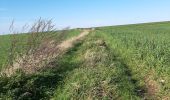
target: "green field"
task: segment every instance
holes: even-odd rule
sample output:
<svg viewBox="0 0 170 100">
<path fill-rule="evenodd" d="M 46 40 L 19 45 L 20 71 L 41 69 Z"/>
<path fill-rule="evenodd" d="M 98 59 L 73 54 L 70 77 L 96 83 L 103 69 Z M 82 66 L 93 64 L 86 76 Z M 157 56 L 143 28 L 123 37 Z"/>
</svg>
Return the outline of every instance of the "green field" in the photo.
<svg viewBox="0 0 170 100">
<path fill-rule="evenodd" d="M 25 75 L 24 73 L 20 73 L 14 76 L 6 78 L 7 77 L 0 77 L 0 99 L 7 99 L 11 100 L 16 99 L 22 100 L 26 98 L 28 99 L 39 100 L 39 99 L 46 100 L 50 99 L 55 100 L 71 100 L 69 99 L 78 100 L 116 100 L 140 100 L 144 99 L 155 100 L 169 100 L 170 98 L 170 40 L 170 22 L 161 22 L 157 23 L 138 24 L 130 25 L 115 26 L 105 27 L 101 27 L 97 28 L 88 35 L 85 39 L 80 41 L 76 43 L 74 47 L 70 49 L 59 59 L 57 58 L 55 61 L 51 62 L 55 69 L 47 69 L 44 71 L 31 75 Z M 0 41 L 1 39 L 0 46 L 0 65 L 4 63 L 8 52 L 4 51 L 9 47 L 9 36 L 0 36 Z M 76 30 L 71 32 L 69 36 L 66 39 L 77 35 L 81 31 Z"/>
<path fill-rule="evenodd" d="M 0 69 L 1 69 L 3 65 L 4 67 L 4 65 L 7 61 L 9 53 L 9 50 L 11 46 L 12 41 L 11 41 L 13 37 L 11 36 L 13 35 L 4 35 L 0 36 Z M 24 42 L 25 44 L 27 37 L 27 35 L 25 34 L 19 34 L 21 35 L 16 35 L 16 37 L 19 42 L 18 41 L 17 46 L 18 50 L 16 51 L 21 51 L 22 53 L 23 48 L 21 48 L 25 46 Z"/>
<path fill-rule="evenodd" d="M 101 34 L 102 34 L 109 46 L 118 57 L 120 57 L 121 61 L 125 63 L 127 67 L 130 71 L 133 79 L 137 80 L 137 84 L 141 87 L 145 87 L 146 93 L 147 91 L 149 96 L 150 95 L 158 99 L 160 99 L 165 98 L 170 96 L 169 92 L 170 88 L 170 77 L 169 79 L 170 71 L 170 22 L 165 22 L 161 23 L 155 23 L 136 25 L 123 26 L 111 27 L 99 28 L 98 32 L 96 33 Z"/>
</svg>

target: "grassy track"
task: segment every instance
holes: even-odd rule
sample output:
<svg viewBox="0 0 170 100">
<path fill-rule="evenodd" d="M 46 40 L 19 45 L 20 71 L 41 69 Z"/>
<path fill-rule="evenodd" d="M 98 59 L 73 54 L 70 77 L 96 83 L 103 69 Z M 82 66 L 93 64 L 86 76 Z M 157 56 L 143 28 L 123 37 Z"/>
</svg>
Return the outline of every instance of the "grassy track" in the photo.
<svg viewBox="0 0 170 100">
<path fill-rule="evenodd" d="M 125 64 L 124 64 L 118 59 L 107 45 L 103 44 L 104 43 L 105 43 L 102 38 L 102 37 L 94 33 L 91 33 L 83 43 L 69 53 L 69 56 L 73 54 L 72 58 L 68 60 L 71 62 L 76 62 L 80 65 L 74 65 L 75 69 L 72 70 L 67 73 L 65 78 L 62 83 L 57 89 L 55 94 L 57 94 L 52 98 L 57 99 L 66 99 L 66 100 L 70 98 L 77 99 L 108 99 L 130 99 L 135 98 L 133 99 L 138 99 L 142 98 L 142 96 L 137 90 L 141 89 L 136 85 L 135 80 L 132 79 L 131 74 Z"/>
</svg>

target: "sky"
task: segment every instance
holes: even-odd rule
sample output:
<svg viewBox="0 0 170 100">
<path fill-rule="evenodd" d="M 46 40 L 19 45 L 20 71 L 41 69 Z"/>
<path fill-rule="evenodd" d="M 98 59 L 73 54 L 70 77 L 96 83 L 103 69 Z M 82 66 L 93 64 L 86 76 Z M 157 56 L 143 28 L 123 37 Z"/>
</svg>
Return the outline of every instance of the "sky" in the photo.
<svg viewBox="0 0 170 100">
<path fill-rule="evenodd" d="M 41 18 L 46 19 L 50 19 L 52 18 L 57 28 L 72 27 L 72 28 L 83 27 L 92 27 L 101 26 L 120 25 L 127 24 L 140 23 L 149 22 L 166 21 L 170 21 L 170 0 L 0 0 L 0 34 L 5 34 L 9 32 L 9 27 L 12 20 L 16 20 L 14 25 L 16 30 L 19 31 L 21 27 L 27 23 L 32 23 L 37 19 L 41 17 Z"/>
</svg>

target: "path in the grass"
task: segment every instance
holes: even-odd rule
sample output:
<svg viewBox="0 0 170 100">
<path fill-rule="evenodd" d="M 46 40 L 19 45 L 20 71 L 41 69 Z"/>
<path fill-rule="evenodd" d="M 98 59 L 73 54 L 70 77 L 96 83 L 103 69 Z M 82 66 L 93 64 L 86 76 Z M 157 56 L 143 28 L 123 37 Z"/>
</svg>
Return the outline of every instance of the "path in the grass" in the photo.
<svg viewBox="0 0 170 100">
<path fill-rule="evenodd" d="M 57 45 L 51 41 L 46 43 L 45 44 L 41 49 L 41 46 L 39 50 L 38 50 L 33 54 L 25 56 L 19 59 L 18 59 L 16 63 L 14 63 L 13 67 L 12 67 L 2 70 L 0 74 L 4 74 L 8 76 L 9 76 L 13 75 L 16 71 L 16 70 L 20 69 L 26 73 L 30 74 L 33 73 L 34 73 L 40 70 L 50 62 L 52 62 L 50 61 L 55 59 L 53 58 L 56 58 L 62 55 L 69 49 L 73 47 L 75 43 L 81 40 L 90 33 L 90 30 L 84 30 L 84 31 L 79 34 L 81 35 L 76 36 L 64 41 Z"/>
</svg>

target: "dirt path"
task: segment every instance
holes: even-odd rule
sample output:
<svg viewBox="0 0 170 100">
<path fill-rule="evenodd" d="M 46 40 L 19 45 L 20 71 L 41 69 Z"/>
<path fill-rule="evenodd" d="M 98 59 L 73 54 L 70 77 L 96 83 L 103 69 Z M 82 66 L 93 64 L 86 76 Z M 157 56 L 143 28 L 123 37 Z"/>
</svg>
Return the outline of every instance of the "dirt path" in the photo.
<svg viewBox="0 0 170 100">
<path fill-rule="evenodd" d="M 19 69 L 23 71 L 28 74 L 34 73 L 42 69 L 43 68 L 50 62 L 56 58 L 62 55 L 69 49 L 73 47 L 76 42 L 82 40 L 85 36 L 89 34 L 90 30 L 84 30 L 84 31 L 79 34 L 81 35 L 76 36 L 64 41 L 57 45 L 56 45 L 51 41 L 50 41 L 44 44 L 42 48 L 40 46 L 39 50 L 37 50 L 34 54 L 28 55 L 18 59 L 16 62 L 17 63 L 14 63 L 13 67 L 10 67 L 6 69 L 2 70 L 2 72 L 0 74 L 4 74 L 8 76 L 10 76 L 12 75 Z"/>
<path fill-rule="evenodd" d="M 89 30 L 84 30 L 81 34 L 77 36 L 62 42 L 62 43 L 58 45 L 58 48 L 62 51 L 64 51 L 72 47 L 73 47 L 74 43 L 80 40 L 84 37 L 89 34 Z"/>
</svg>

